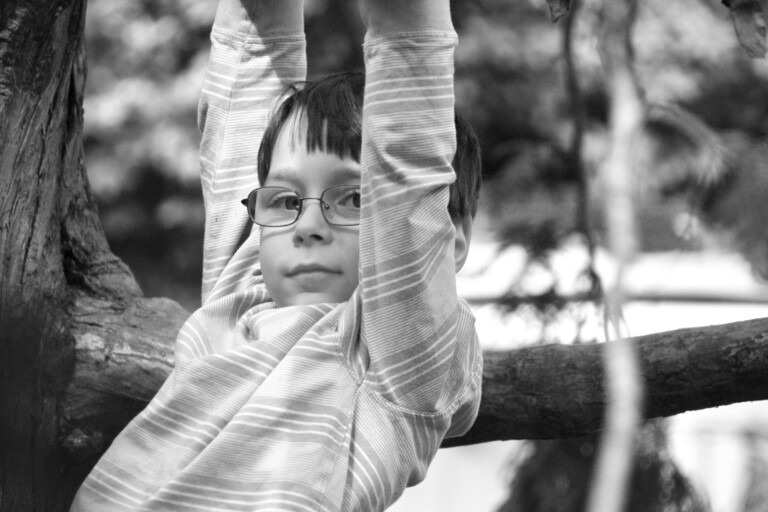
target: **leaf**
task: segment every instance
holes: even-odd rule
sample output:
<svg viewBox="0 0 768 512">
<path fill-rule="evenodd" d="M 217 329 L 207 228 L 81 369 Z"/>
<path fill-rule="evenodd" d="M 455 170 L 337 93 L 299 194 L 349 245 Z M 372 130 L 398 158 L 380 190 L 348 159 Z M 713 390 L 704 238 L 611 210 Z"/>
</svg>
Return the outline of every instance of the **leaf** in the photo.
<svg viewBox="0 0 768 512">
<path fill-rule="evenodd" d="M 730 9 L 732 19 L 737 36 L 741 45 L 750 57 L 755 58 L 764 58 L 766 55 L 766 12 L 768 8 L 761 4 L 767 4 L 766 0 L 729 0 L 728 3 L 724 2 Z"/>
<path fill-rule="evenodd" d="M 550 12 L 553 22 L 557 22 L 559 19 L 568 14 L 570 7 L 571 0 L 547 0 Z"/>
</svg>

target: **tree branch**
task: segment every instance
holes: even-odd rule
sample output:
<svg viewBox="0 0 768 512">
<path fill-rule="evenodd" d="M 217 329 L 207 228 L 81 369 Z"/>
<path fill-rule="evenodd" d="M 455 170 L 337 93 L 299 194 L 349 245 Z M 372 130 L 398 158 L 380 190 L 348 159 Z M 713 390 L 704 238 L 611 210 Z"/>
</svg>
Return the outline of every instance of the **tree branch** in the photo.
<svg viewBox="0 0 768 512">
<path fill-rule="evenodd" d="M 189 313 L 174 301 L 162 298 L 147 299 L 135 298 L 121 302 L 101 299 L 88 295 L 82 295 L 74 301 L 70 312 L 73 322 L 72 332 L 75 340 L 75 369 L 63 402 L 59 437 L 61 446 L 76 460 L 86 461 L 101 454 L 125 425 L 146 406 L 173 369 L 175 336 Z"/>
<path fill-rule="evenodd" d="M 77 359 L 74 374 L 63 407 L 64 425 L 62 443 L 72 455 L 84 460 L 99 454 L 131 418 L 146 405 L 172 368 L 175 333 L 187 314 L 180 306 L 166 299 L 141 299 L 121 307 L 94 299 L 82 298 L 76 302 L 77 311 L 73 313 L 78 325 L 75 336 Z M 602 353 L 605 344 L 545 345 L 500 352 L 486 352 L 483 385 L 483 397 L 477 423 L 465 437 L 446 440 L 444 447 L 511 439 L 538 439 L 581 436 L 601 430 L 605 402 Z M 660 417 L 739 402 L 768 399 L 768 318 L 714 326 L 685 329 L 632 338 L 628 342 L 636 344 L 647 391 L 645 418 Z"/>
<path fill-rule="evenodd" d="M 504 439 L 538 439 L 580 436 L 599 431 L 602 425 L 605 402 L 602 353 L 605 344 L 545 345 L 504 352 L 485 353 L 484 386 L 480 416 L 469 433 L 462 438 L 447 441 L 444 446 L 462 445 Z M 715 407 L 738 402 L 768 399 L 768 318 L 714 326 L 683 329 L 633 338 L 628 341 L 636 345 L 647 394 L 644 418 L 671 416 L 687 411 Z"/>
</svg>

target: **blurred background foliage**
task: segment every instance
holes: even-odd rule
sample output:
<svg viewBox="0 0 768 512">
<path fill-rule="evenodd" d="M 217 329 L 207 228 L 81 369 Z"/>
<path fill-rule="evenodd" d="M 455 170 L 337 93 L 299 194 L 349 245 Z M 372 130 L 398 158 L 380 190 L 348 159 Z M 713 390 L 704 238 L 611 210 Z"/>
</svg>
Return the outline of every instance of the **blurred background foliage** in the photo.
<svg viewBox="0 0 768 512">
<path fill-rule="evenodd" d="M 128 263 L 147 296 L 170 296 L 192 311 L 199 305 L 203 211 L 198 177 L 196 108 L 209 48 L 208 36 L 215 9 L 214 0 L 89 0 L 86 30 L 88 73 L 85 107 L 85 150 L 90 180 L 113 251 Z M 552 23 L 545 0 L 454 0 L 454 20 L 461 39 L 456 58 L 457 107 L 470 119 L 482 141 L 486 181 L 477 239 L 503 238 L 506 243 L 523 245 L 534 258 L 547 253 L 584 227 L 579 222 L 579 168 L 568 156 L 574 128 L 572 98 L 566 82 L 563 34 L 564 22 Z M 754 139 L 768 133 L 768 69 L 762 61 L 750 60 L 739 47 L 727 9 L 717 0 L 642 0 L 635 38 L 638 77 L 647 100 L 685 106 L 718 132 L 736 132 Z M 310 78 L 331 72 L 363 68 L 360 47 L 363 34 L 354 0 L 307 0 L 306 12 Z M 585 173 L 592 174 L 604 151 L 607 104 L 596 45 L 597 12 L 594 0 L 585 0 L 574 30 L 574 60 L 581 89 L 585 125 L 583 153 Z M 690 208 L 682 199 L 668 199 L 650 184 L 639 196 L 642 250 L 700 250 L 710 240 L 684 220 Z M 595 192 L 590 208 L 599 208 L 602 197 Z M 594 216 L 595 233 L 599 240 L 600 224 Z M 645 183 L 657 183 L 658 177 L 649 176 Z"/>
<path fill-rule="evenodd" d="M 503 344 L 513 331 L 517 343 L 592 341 L 599 337 L 599 293 L 591 277 L 590 245 L 600 245 L 602 203 L 608 199 L 594 178 L 607 146 L 608 101 L 598 52 L 599 0 L 584 0 L 572 29 L 572 56 L 580 93 L 576 104 L 564 49 L 565 20 L 553 23 L 546 0 L 453 0 L 454 21 L 461 40 L 456 55 L 456 107 L 471 121 L 481 140 L 486 180 L 472 244 L 482 252 L 495 243 L 507 247 L 486 266 L 512 276 L 508 290 L 491 292 L 505 296 L 490 307 L 515 313 L 504 318 Z M 85 106 L 85 156 L 91 185 L 112 250 L 129 265 L 147 296 L 171 297 L 191 311 L 199 306 L 204 211 L 198 175 L 196 109 L 209 49 L 208 37 L 216 6 L 214 0 L 88 0 L 86 30 L 88 73 Z M 637 77 L 646 101 L 683 107 L 714 134 L 693 142 L 660 122 L 637 144 L 640 191 L 636 191 L 640 249 L 645 253 L 735 251 L 746 253 L 757 272 L 768 278 L 768 210 L 763 206 L 768 193 L 768 90 L 766 61 L 750 59 L 739 45 L 728 9 L 718 0 L 640 0 L 634 38 Z M 530 504 L 556 499 L 562 510 L 580 510 L 584 492 L 567 479 L 586 480 L 591 464 L 593 438 L 530 444 L 532 455 L 519 465 L 513 490 L 502 509 L 539 510 Z M 363 35 L 355 0 L 306 0 L 309 79 L 340 70 L 362 69 L 361 43 Z M 663 438 L 654 425 L 646 431 L 648 456 L 637 461 L 644 469 L 635 491 L 659 502 L 637 501 L 633 510 L 706 510 L 667 460 Z M 690 180 L 701 182 L 710 166 L 710 155 L 726 154 L 715 189 L 687 187 Z M 497 313 L 477 310 L 481 339 L 493 347 Z M 583 135 L 579 162 L 573 157 L 576 112 L 581 112 Z M 571 468 L 566 478 L 551 467 Z"/>
</svg>

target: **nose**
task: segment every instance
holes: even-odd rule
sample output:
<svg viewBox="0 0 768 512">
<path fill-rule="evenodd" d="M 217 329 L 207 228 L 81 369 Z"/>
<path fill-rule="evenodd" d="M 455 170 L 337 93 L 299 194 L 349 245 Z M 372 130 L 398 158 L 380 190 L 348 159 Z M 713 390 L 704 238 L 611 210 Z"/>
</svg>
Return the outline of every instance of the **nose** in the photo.
<svg viewBox="0 0 768 512">
<path fill-rule="evenodd" d="M 294 226 L 293 241 L 297 244 L 303 244 L 329 241 L 331 236 L 331 229 L 323 214 L 324 205 L 319 199 L 311 198 L 305 198 L 302 210 L 300 215 Z"/>
</svg>

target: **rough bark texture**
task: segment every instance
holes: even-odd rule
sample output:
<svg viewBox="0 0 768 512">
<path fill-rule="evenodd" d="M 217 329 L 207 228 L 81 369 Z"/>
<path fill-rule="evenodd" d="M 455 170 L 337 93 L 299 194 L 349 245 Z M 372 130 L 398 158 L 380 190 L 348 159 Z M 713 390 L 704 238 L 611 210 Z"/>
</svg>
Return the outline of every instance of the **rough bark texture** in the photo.
<svg viewBox="0 0 768 512">
<path fill-rule="evenodd" d="M 87 464 L 103 452 L 114 437 L 146 404 L 159 388 L 173 367 L 173 341 L 178 330 L 188 314 L 181 306 L 167 299 L 149 299 L 131 302 L 120 306 L 108 301 L 81 296 L 76 302 L 73 311 L 76 365 L 62 410 L 61 444 L 73 458 Z"/>
<path fill-rule="evenodd" d="M 0 59 L 0 222 L 0 309 L 2 406 L 0 484 L 0 511 L 56 510 L 57 490 L 67 486 L 62 483 L 63 459 L 56 443 L 59 398 L 73 368 L 72 339 L 68 334 L 67 287 L 62 265 L 62 219 L 70 201 L 68 186 L 79 180 L 82 78 L 82 28 L 84 9 L 82 2 L 6 2 L 1 6 Z"/>
<path fill-rule="evenodd" d="M 180 306 L 145 301 L 128 268 L 110 252 L 89 193 L 83 161 L 82 138 L 82 98 L 85 76 L 83 42 L 84 0 L 4 0 L 0 7 L 0 202 L 0 512 L 67 510 L 73 493 L 89 467 L 77 458 L 84 451 L 65 449 L 71 432 L 62 416 L 63 395 L 75 369 L 75 341 L 79 333 L 90 330 L 130 333 L 144 318 L 132 314 L 152 309 L 152 315 L 161 315 L 162 307 L 178 313 Z M 92 314 L 99 305 L 114 313 L 96 319 Z"/>
<path fill-rule="evenodd" d="M 550 345 L 505 352 L 485 354 L 484 388 L 480 416 L 470 433 L 451 444 L 467 444 L 502 439 L 538 439 L 580 436 L 601 430 L 605 403 L 602 344 Z M 646 392 L 644 416 L 648 418 L 665 417 L 691 410 L 703 409 L 738 402 L 768 399 L 768 318 L 707 327 L 683 329 L 634 338 L 629 341 L 637 346 Z"/>
</svg>

